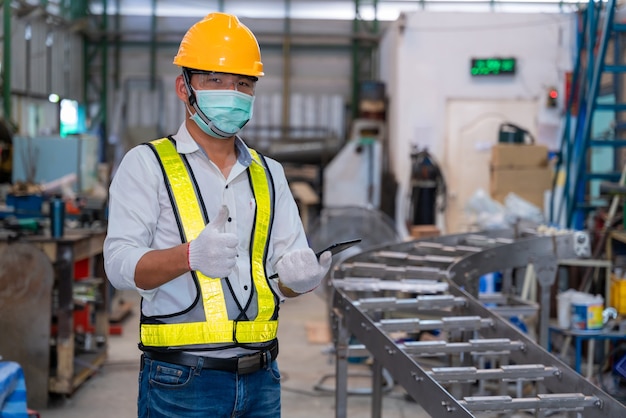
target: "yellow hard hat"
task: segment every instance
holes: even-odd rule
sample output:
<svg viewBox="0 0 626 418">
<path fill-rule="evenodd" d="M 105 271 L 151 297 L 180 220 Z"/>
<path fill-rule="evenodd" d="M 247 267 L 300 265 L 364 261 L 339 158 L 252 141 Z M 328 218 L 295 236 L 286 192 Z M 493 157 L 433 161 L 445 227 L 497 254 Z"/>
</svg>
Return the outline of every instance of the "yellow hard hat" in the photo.
<svg viewBox="0 0 626 418">
<path fill-rule="evenodd" d="M 191 27 L 185 34 L 173 63 L 179 66 L 192 69 L 230 73 L 259 77 L 264 75 L 259 46 L 254 34 L 233 15 L 218 12 L 208 14 L 205 18 Z"/>
</svg>

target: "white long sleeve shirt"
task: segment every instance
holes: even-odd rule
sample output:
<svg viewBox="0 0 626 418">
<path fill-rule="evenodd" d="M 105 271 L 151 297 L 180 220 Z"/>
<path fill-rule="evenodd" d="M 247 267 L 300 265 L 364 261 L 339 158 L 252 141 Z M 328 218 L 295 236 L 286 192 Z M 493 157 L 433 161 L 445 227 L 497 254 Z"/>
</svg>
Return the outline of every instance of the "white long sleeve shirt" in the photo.
<svg viewBox="0 0 626 418">
<path fill-rule="evenodd" d="M 108 230 L 104 245 L 105 269 L 109 280 L 116 289 L 136 289 L 143 298 L 142 311 L 146 316 L 165 315 L 182 311 L 190 306 L 196 297 L 196 288 L 190 273 L 186 273 L 153 290 L 144 290 L 137 287 L 134 280 L 136 265 L 144 254 L 155 249 L 166 249 L 181 244 L 180 235 L 159 163 L 151 149 L 144 145 L 139 145 L 126 153 L 110 185 Z M 237 263 L 229 278 L 233 291 L 240 305 L 244 307 L 252 291 L 252 279 L 250 273 L 250 237 L 254 222 L 255 200 L 250 186 L 246 169 L 252 161 L 248 148 L 240 138 L 236 139 L 238 158 L 227 179 L 193 139 L 183 123 L 174 138 L 178 152 L 186 155 L 196 180 L 210 219 L 214 219 L 222 205 L 227 205 L 230 217 L 225 226 L 225 232 L 232 232 L 239 237 Z M 269 242 L 266 268 L 269 277 L 275 272 L 274 266 L 283 254 L 296 249 L 309 247 L 296 204 L 290 191 L 282 166 L 271 158 L 265 158 L 275 184 L 275 214 Z M 239 312 L 231 302 L 227 307 L 232 320 Z M 276 290 L 277 284 L 271 283 Z"/>
</svg>

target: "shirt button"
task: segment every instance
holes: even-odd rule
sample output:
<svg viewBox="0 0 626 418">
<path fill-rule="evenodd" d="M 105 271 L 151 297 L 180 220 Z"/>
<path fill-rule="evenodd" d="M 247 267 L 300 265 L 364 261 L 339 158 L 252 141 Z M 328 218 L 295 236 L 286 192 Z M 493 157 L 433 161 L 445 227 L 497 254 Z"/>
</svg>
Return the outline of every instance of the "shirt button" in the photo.
<svg viewBox="0 0 626 418">
<path fill-rule="evenodd" d="M 232 217 L 229 217 L 228 220 L 228 222 L 232 222 Z"/>
<path fill-rule="evenodd" d="M 244 285 L 244 290 L 248 290 L 248 286 L 246 285 Z"/>
<path fill-rule="evenodd" d="M 227 185 L 224 187 L 227 189 L 230 187 Z"/>
</svg>

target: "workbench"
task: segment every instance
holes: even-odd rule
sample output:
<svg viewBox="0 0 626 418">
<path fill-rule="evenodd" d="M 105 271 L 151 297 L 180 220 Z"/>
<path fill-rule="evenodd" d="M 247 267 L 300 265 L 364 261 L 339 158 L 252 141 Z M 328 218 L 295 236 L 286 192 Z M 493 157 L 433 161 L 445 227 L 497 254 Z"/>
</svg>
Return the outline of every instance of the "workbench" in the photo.
<svg viewBox="0 0 626 418">
<path fill-rule="evenodd" d="M 623 332 L 599 330 L 577 330 L 560 327 L 553 325 L 548 328 L 550 336 L 547 349 L 551 352 L 552 347 L 551 342 L 554 333 L 563 334 L 566 338 L 561 350 L 560 356 L 565 359 L 569 345 L 572 339 L 574 341 L 575 355 L 574 368 L 576 372 L 581 373 L 582 355 L 582 346 L 584 341 L 588 341 L 587 356 L 587 366 L 586 379 L 592 379 L 594 368 L 594 357 L 595 341 L 606 341 L 617 342 L 626 340 L 626 336 Z"/>
<path fill-rule="evenodd" d="M 73 393 L 85 380 L 96 372 L 106 359 L 107 351 L 107 339 L 109 326 L 108 313 L 108 286 L 104 271 L 102 251 L 106 232 L 104 229 L 94 230 L 83 229 L 79 230 L 66 229 L 65 236 L 58 238 L 53 238 L 48 235 L 28 235 L 20 238 L 20 242 L 33 245 L 45 254 L 54 267 L 54 282 L 51 295 L 52 321 L 50 325 L 54 330 L 51 334 L 50 342 L 46 341 L 42 342 L 52 354 L 48 376 L 48 392 L 68 395 Z M 95 301 L 93 314 L 94 326 L 93 335 L 88 335 L 94 342 L 88 350 L 77 350 L 74 317 L 75 304 L 73 288 L 75 284 L 75 267 L 79 261 L 84 265 L 87 260 L 89 277 L 98 278 L 98 297 Z M 0 241 L 0 252 L 10 245 L 6 237 Z M 24 359 L 20 362 L 25 362 L 29 359 Z M 28 386 L 28 374 L 26 377 Z"/>
</svg>

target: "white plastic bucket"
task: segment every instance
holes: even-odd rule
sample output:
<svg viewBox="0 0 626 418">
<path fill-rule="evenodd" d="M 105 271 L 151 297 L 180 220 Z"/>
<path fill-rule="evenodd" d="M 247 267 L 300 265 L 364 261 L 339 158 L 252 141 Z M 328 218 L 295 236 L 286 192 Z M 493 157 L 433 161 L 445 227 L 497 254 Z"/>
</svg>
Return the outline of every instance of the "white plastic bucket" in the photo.
<svg viewBox="0 0 626 418">
<path fill-rule="evenodd" d="M 577 293 L 571 297 L 571 328 L 575 330 L 600 330 L 603 326 L 603 314 L 604 304 L 603 297 L 599 295 L 593 295 L 581 293 Z"/>
<path fill-rule="evenodd" d="M 571 299 L 574 294 L 579 293 L 572 289 L 567 290 L 567 291 L 557 294 L 556 298 L 557 300 L 557 318 L 559 327 L 565 329 L 569 329 L 571 326 Z"/>
</svg>

